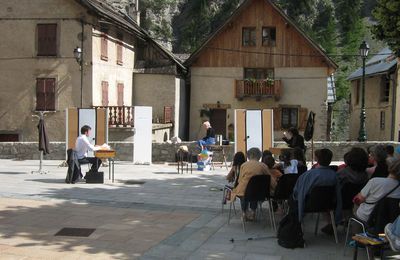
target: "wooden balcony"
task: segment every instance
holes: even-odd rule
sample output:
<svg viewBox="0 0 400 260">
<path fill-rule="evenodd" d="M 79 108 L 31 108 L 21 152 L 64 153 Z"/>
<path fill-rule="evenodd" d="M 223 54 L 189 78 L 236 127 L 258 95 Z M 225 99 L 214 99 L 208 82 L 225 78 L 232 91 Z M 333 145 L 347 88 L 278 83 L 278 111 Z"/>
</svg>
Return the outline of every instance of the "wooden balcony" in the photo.
<svg viewBox="0 0 400 260">
<path fill-rule="evenodd" d="M 263 98 L 273 98 L 278 101 L 281 97 L 283 88 L 281 80 L 275 80 L 271 81 L 263 80 L 235 80 L 235 97 L 242 101 L 245 98 L 256 98 L 256 100 L 260 100 Z"/>
<path fill-rule="evenodd" d="M 96 106 L 93 108 L 108 108 L 108 123 L 109 127 L 120 127 L 129 128 L 134 126 L 134 107 L 128 106 Z"/>
</svg>

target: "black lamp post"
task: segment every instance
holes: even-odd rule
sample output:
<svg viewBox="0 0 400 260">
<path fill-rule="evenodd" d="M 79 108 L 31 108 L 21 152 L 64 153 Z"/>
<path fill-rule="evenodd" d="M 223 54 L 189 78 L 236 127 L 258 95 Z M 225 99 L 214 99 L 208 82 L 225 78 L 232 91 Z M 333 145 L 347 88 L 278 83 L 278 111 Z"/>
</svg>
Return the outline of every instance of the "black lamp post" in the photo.
<svg viewBox="0 0 400 260">
<path fill-rule="evenodd" d="M 360 125 L 358 141 L 362 142 L 367 141 L 367 137 L 365 119 L 366 121 L 365 101 L 365 73 L 366 59 L 368 55 L 369 49 L 370 49 L 368 43 L 365 41 L 363 41 L 359 48 L 360 54 L 361 57 L 363 62 L 362 73 L 362 91 L 361 106 L 360 121 Z"/>
<path fill-rule="evenodd" d="M 73 52 L 76 60 L 80 67 L 81 77 L 81 84 L 80 88 L 81 92 L 81 99 L 80 106 L 82 109 L 83 101 L 83 69 L 82 64 L 83 66 L 82 49 L 80 47 L 76 47 Z"/>
</svg>

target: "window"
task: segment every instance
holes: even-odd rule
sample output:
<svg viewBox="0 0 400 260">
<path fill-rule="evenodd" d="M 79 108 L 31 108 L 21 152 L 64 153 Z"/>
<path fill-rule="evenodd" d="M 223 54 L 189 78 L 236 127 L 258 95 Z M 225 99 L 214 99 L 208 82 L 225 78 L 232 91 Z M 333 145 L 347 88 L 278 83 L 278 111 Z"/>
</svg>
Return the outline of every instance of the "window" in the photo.
<svg viewBox="0 0 400 260">
<path fill-rule="evenodd" d="M 354 92 L 355 98 L 355 103 L 353 104 L 357 105 L 359 104 L 360 90 L 360 79 L 358 79 L 357 81 L 356 79 L 355 94 Z"/>
<path fill-rule="evenodd" d="M 242 30 L 242 45 L 245 46 L 256 46 L 256 28 L 254 27 L 244 27 Z"/>
<path fill-rule="evenodd" d="M 265 79 L 269 78 L 273 79 L 274 77 L 274 69 L 268 68 L 245 68 L 244 71 L 244 78 L 247 79 Z"/>
<path fill-rule="evenodd" d="M 37 56 L 56 56 L 57 54 L 57 24 L 38 24 L 37 27 Z"/>
<path fill-rule="evenodd" d="M 116 61 L 118 65 L 123 65 L 123 35 L 120 33 L 119 32 L 117 36 L 118 40 L 116 43 L 117 59 Z"/>
<path fill-rule="evenodd" d="M 107 34 L 103 33 L 101 35 L 101 60 L 108 61 L 108 38 Z"/>
<path fill-rule="evenodd" d="M 36 111 L 55 111 L 55 79 L 53 78 L 39 78 L 37 79 L 36 88 Z"/>
<path fill-rule="evenodd" d="M 381 102 L 387 102 L 389 101 L 390 89 L 390 78 L 389 78 L 386 76 L 382 76 L 381 83 Z"/>
<path fill-rule="evenodd" d="M 262 45 L 265 46 L 276 46 L 276 28 L 274 27 L 263 27 L 262 30 Z"/>
<path fill-rule="evenodd" d="M 19 135 L 17 134 L 9 134 L 5 133 L 7 134 L 0 134 L 0 142 L 18 142 L 19 140 Z"/>
<path fill-rule="evenodd" d="M 281 126 L 283 129 L 287 129 L 291 127 L 295 127 L 298 128 L 298 108 L 283 107 L 281 111 Z"/>
<path fill-rule="evenodd" d="M 383 130 L 385 129 L 385 111 L 381 111 L 380 114 L 380 129 Z"/>
<path fill-rule="evenodd" d="M 119 106 L 123 106 L 124 104 L 124 84 L 122 83 L 118 83 L 117 86 L 117 105 Z"/>
<path fill-rule="evenodd" d="M 107 81 L 102 81 L 102 106 L 108 106 L 109 102 L 108 95 L 108 85 L 109 85 Z"/>
</svg>

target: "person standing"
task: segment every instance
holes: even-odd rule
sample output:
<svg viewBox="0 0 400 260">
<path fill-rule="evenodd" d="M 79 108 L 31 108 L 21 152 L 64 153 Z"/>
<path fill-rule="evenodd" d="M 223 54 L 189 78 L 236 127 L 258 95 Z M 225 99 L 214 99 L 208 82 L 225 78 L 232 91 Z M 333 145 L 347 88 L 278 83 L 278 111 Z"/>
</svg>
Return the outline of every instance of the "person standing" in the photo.
<svg viewBox="0 0 400 260">
<path fill-rule="evenodd" d="M 212 145 L 215 144 L 215 132 L 211 125 L 209 121 L 205 121 L 203 124 L 203 126 L 206 130 L 206 135 L 205 137 L 198 141 L 198 145 L 200 146 L 201 150 L 204 150 L 204 146 L 208 145 Z"/>
<path fill-rule="evenodd" d="M 89 150 L 94 151 L 100 150 L 102 146 L 95 146 L 91 144 L 88 137 L 90 136 L 91 131 L 91 127 L 87 125 L 83 125 L 81 129 L 81 134 L 77 139 L 75 145 L 75 151 L 77 154 L 78 160 L 80 164 L 85 164 L 89 163 L 92 165 L 90 171 L 93 172 L 97 172 L 99 167 L 100 167 L 102 162 L 100 158 L 94 157 L 87 157 L 87 154 Z"/>
<path fill-rule="evenodd" d="M 300 148 L 303 152 L 304 153 L 306 149 L 303 136 L 300 135 L 298 129 L 293 127 L 292 127 L 287 131 L 289 132 L 283 132 L 284 136 L 282 139 L 287 143 L 290 148 Z"/>
</svg>

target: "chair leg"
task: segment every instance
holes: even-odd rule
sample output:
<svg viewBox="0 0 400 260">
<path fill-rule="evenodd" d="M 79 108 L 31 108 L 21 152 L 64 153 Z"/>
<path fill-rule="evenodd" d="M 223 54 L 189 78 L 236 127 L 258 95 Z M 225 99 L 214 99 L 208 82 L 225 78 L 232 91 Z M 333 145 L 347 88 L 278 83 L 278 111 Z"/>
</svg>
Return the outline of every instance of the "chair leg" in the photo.
<svg viewBox="0 0 400 260">
<path fill-rule="evenodd" d="M 330 211 L 331 223 L 333 228 L 336 245 L 337 244 L 339 243 L 338 238 L 336 224 L 333 212 L 334 211 Z"/>
<path fill-rule="evenodd" d="M 347 228 L 345 239 L 343 252 L 343 256 L 345 256 L 348 242 L 349 238 L 350 231 L 351 225 L 351 218 L 349 218 Z"/>
<path fill-rule="evenodd" d="M 224 202 L 226 202 L 226 198 L 225 200 L 226 194 L 225 195 L 226 190 L 224 187 L 223 191 L 223 195 L 221 203 L 221 214 L 223 214 L 224 208 Z"/>
<path fill-rule="evenodd" d="M 230 220 L 231 216 L 232 204 L 235 202 L 233 201 L 231 202 L 230 203 L 229 209 L 228 220 L 228 224 L 230 224 Z"/>
<path fill-rule="evenodd" d="M 314 232 L 315 236 L 316 236 L 318 232 L 318 228 L 319 224 L 320 213 L 317 213 L 317 218 L 315 227 L 315 231 Z"/>
<path fill-rule="evenodd" d="M 269 207 L 268 212 L 269 210 L 269 215 L 271 227 L 274 231 L 275 230 L 275 226 L 273 214 L 273 209 L 271 200 L 268 200 Z"/>
<path fill-rule="evenodd" d="M 233 208 L 235 216 L 237 215 L 235 205 L 233 202 Z"/>
</svg>

